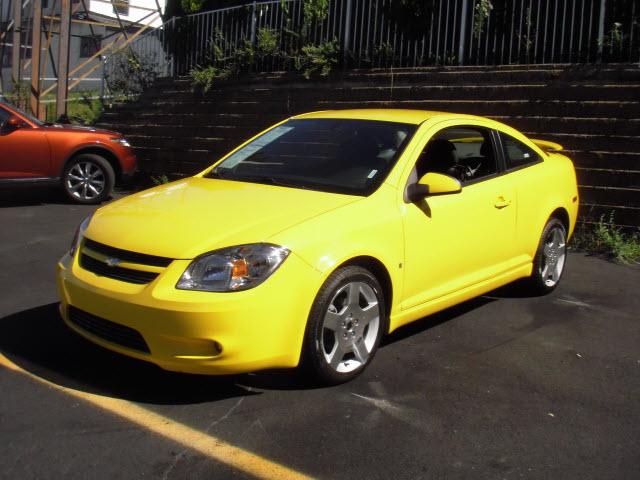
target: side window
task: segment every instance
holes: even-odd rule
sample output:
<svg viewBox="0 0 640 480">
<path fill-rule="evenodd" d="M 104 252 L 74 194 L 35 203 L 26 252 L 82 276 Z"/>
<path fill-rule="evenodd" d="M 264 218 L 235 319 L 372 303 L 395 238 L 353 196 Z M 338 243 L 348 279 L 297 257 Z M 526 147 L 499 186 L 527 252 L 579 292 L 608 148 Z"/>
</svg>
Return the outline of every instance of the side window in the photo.
<svg viewBox="0 0 640 480">
<path fill-rule="evenodd" d="M 537 163 L 542 160 L 536 152 L 526 145 L 510 136 L 500 132 L 500 135 L 504 150 L 505 158 L 508 169 L 516 168 Z"/>
<path fill-rule="evenodd" d="M 0 107 L 0 128 L 3 126 L 10 116 L 10 115 L 7 111 Z"/>
<path fill-rule="evenodd" d="M 482 178 L 490 176 L 498 172 L 496 157 L 490 131 L 479 127 L 464 126 L 447 128 L 437 133 L 426 145 L 417 161 L 416 168 L 417 177 L 421 178 L 424 174 L 431 172 L 443 173 L 451 176 L 465 183 L 472 182 Z"/>
</svg>

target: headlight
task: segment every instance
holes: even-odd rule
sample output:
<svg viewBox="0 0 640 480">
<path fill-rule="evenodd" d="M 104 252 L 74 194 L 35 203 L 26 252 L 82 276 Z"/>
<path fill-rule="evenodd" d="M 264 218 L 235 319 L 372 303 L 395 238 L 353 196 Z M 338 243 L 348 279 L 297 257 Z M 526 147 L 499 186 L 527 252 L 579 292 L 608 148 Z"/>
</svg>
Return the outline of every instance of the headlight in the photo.
<svg viewBox="0 0 640 480">
<path fill-rule="evenodd" d="M 113 142 L 114 142 L 118 143 L 124 146 L 128 147 L 132 146 L 130 144 L 125 138 L 121 137 L 114 137 L 109 139 Z"/>
<path fill-rule="evenodd" d="M 182 275 L 176 286 L 177 289 L 217 292 L 224 292 L 244 290 L 252 288 L 265 281 L 282 263 L 291 252 L 287 249 L 276 245 L 260 243 L 236 246 L 222 249 L 211 252 L 196 258 Z"/>
<path fill-rule="evenodd" d="M 88 227 L 91 220 L 93 214 L 91 214 L 82 221 L 76 230 L 71 245 L 69 252 L 70 256 L 74 256 L 81 239 L 84 233 Z"/>
</svg>

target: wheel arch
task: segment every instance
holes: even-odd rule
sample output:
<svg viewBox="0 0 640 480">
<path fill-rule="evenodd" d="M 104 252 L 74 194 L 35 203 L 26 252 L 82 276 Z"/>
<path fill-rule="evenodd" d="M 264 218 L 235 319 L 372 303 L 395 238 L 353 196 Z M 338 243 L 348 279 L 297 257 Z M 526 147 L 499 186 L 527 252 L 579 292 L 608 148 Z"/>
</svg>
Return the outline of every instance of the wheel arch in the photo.
<svg viewBox="0 0 640 480">
<path fill-rule="evenodd" d="M 571 227 L 570 218 L 568 211 L 563 207 L 557 207 L 551 214 L 548 218 L 556 218 L 562 222 L 568 235 Z"/>
<path fill-rule="evenodd" d="M 385 301 L 385 313 L 388 320 L 392 308 L 393 298 L 393 285 L 391 277 L 387 268 L 382 261 L 372 256 L 366 255 L 361 255 L 349 259 L 336 266 L 332 271 L 349 266 L 359 266 L 371 272 L 379 282 L 383 289 L 383 293 Z M 386 324 L 384 334 L 388 333 L 389 327 L 389 322 Z"/>
<path fill-rule="evenodd" d="M 114 171 L 115 175 L 117 181 L 121 180 L 122 174 L 122 169 L 118 157 L 107 148 L 99 146 L 86 146 L 74 151 L 65 161 L 60 172 L 60 176 L 61 178 L 67 166 L 76 156 L 83 154 L 94 154 L 102 157 L 110 164 Z"/>
</svg>

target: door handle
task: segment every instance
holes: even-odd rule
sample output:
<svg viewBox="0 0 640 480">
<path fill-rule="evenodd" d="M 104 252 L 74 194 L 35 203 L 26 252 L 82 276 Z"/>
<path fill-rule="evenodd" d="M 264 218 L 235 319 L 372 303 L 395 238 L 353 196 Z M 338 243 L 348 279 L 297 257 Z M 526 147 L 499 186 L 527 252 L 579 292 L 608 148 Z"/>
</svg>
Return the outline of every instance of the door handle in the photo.
<svg viewBox="0 0 640 480">
<path fill-rule="evenodd" d="M 494 205 L 496 209 L 501 209 L 506 207 L 510 205 L 511 204 L 511 200 L 506 200 L 503 196 L 499 196 L 501 197 L 498 197 Z"/>
</svg>

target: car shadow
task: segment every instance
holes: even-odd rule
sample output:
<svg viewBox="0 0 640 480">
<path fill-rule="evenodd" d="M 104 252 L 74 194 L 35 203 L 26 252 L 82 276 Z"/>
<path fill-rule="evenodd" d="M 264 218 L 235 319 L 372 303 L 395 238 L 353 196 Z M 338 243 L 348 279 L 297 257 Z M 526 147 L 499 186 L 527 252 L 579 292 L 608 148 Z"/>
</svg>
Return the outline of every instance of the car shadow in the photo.
<svg viewBox="0 0 640 480">
<path fill-rule="evenodd" d="M 88 341 L 67 328 L 59 314 L 57 303 L 52 303 L 10 315 L 0 319 L 0 352 L 25 371 L 57 385 L 82 391 L 139 402 L 162 405 L 167 404 L 189 404 L 211 402 L 233 397 L 261 394 L 259 390 L 307 390 L 321 388 L 302 369 L 273 370 L 233 376 L 210 376 L 168 372 L 152 364 L 112 352 Z M 505 298 L 523 298 L 528 296 L 517 283 L 499 289 L 403 326 L 383 339 L 382 348 L 431 329 L 492 302 Z"/>
<path fill-rule="evenodd" d="M 61 204 L 59 205 L 71 204 L 71 201 L 66 198 L 61 190 L 54 186 L 32 185 L 13 185 L 11 186 L 3 186 L 0 190 L 0 208 L 9 207 L 32 206 L 54 204 Z"/>
<path fill-rule="evenodd" d="M 487 304 L 497 300 L 497 298 L 491 298 L 482 296 L 467 301 L 444 310 L 431 315 L 426 316 L 416 321 L 410 323 L 399 328 L 382 339 L 381 348 L 434 328 L 455 318 L 470 312 Z"/>
<path fill-rule="evenodd" d="M 167 372 L 152 364 L 117 354 L 91 343 L 68 329 L 59 315 L 57 303 L 52 303 L 3 317 L 0 321 L 0 352 L 19 367 L 36 376 L 57 385 L 86 392 L 138 402 L 161 405 L 168 404 L 191 404 L 222 400 L 227 398 L 260 394 L 236 383 L 237 377 L 217 377 Z"/>
</svg>

